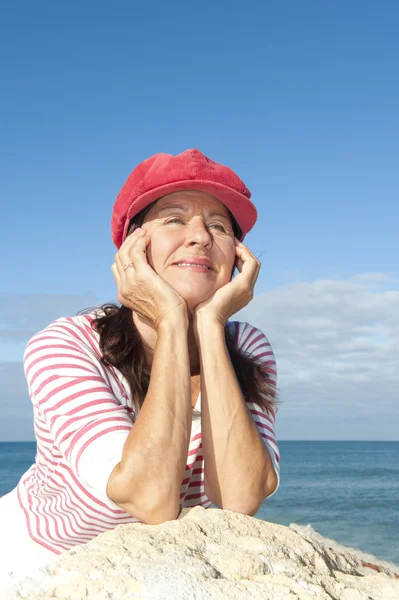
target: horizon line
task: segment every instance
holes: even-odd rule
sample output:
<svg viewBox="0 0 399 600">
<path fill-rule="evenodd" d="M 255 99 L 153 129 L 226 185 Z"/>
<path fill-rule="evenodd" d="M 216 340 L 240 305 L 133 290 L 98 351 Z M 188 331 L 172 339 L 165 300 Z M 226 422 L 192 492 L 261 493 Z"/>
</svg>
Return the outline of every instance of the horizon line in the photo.
<svg viewBox="0 0 399 600">
<path fill-rule="evenodd" d="M 346 442 L 355 443 L 374 442 L 379 443 L 390 442 L 399 443 L 399 439 L 377 439 L 357 439 L 353 440 L 349 439 L 278 439 L 276 443 L 285 442 Z M 34 440 L 0 440 L 0 444 L 3 443 L 37 443 L 37 440 L 33 439 Z"/>
</svg>

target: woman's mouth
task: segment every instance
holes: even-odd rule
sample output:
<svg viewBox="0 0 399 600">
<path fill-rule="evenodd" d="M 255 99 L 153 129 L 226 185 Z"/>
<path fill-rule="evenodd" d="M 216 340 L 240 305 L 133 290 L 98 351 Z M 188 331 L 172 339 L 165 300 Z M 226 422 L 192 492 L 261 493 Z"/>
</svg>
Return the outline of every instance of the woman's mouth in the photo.
<svg viewBox="0 0 399 600">
<path fill-rule="evenodd" d="M 208 257 L 199 255 L 195 256 L 187 256 L 174 263 L 174 265 L 182 269 L 187 269 L 193 271 L 205 273 L 215 271 L 214 266 L 212 261 Z"/>
<path fill-rule="evenodd" d="M 176 263 L 173 265 L 183 269 L 187 269 L 192 271 L 203 272 L 209 272 L 213 271 L 213 269 L 207 265 L 198 263 L 192 263 L 178 262 L 180 263 Z"/>
</svg>

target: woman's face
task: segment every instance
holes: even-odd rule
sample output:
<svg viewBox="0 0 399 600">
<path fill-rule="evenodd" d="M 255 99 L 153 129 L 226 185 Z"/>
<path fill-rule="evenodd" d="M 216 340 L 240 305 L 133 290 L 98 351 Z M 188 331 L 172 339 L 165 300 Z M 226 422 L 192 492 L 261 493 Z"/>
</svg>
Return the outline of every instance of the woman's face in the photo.
<svg viewBox="0 0 399 600">
<path fill-rule="evenodd" d="M 183 191 L 169 194 L 158 200 L 146 215 L 143 226 L 151 237 L 151 241 L 147 249 L 147 259 L 152 268 L 184 298 L 190 308 L 209 298 L 215 291 L 230 281 L 236 258 L 234 233 L 230 216 L 224 205 L 212 196 L 198 191 Z M 204 265 L 187 264 L 198 259 L 208 259 L 208 268 Z"/>
</svg>

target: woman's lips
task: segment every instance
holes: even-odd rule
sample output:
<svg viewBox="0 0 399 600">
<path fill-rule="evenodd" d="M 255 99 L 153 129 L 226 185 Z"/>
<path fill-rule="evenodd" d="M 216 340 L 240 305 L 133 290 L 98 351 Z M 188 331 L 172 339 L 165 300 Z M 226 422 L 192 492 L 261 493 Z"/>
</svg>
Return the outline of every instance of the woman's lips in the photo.
<svg viewBox="0 0 399 600">
<path fill-rule="evenodd" d="M 178 266 L 179 268 L 186 269 L 193 271 L 202 272 L 210 272 L 214 271 L 213 263 L 208 257 L 202 256 L 187 256 L 174 263 L 174 266 Z"/>
<path fill-rule="evenodd" d="M 210 273 L 214 270 L 206 265 L 204 265 L 196 263 L 175 263 L 174 266 L 176 266 L 182 269 L 187 269 L 191 271 L 202 272 Z"/>
</svg>

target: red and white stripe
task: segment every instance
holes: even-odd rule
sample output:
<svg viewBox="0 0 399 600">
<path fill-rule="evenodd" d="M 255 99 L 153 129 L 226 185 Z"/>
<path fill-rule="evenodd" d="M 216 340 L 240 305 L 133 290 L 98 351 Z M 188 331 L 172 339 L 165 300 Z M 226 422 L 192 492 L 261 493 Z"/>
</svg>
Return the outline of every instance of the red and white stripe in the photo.
<svg viewBox="0 0 399 600">
<path fill-rule="evenodd" d="M 110 473 L 121 459 L 123 446 L 136 417 L 132 406 L 127 382 L 119 371 L 102 365 L 98 334 L 93 331 L 90 324 L 94 314 L 58 319 L 30 340 L 25 351 L 24 366 L 34 411 L 34 425 L 37 444 L 35 463 L 22 477 L 18 485 L 18 497 L 26 516 L 29 533 L 33 540 L 57 554 L 63 553 L 78 544 L 85 543 L 102 532 L 113 528 L 119 524 L 138 521 L 107 498 L 106 487 Z M 204 465 L 201 440 L 200 421 L 193 425 L 192 434 L 180 496 L 182 508 L 198 505 L 210 508 L 211 504 L 204 491 Z M 275 360 L 269 343 L 263 333 L 246 323 L 231 322 L 229 326 L 233 332 L 237 346 L 261 362 L 275 385 L 276 379 Z M 274 433 L 274 412 L 266 412 L 249 402 L 248 406 L 278 474 L 279 453 Z"/>
</svg>

